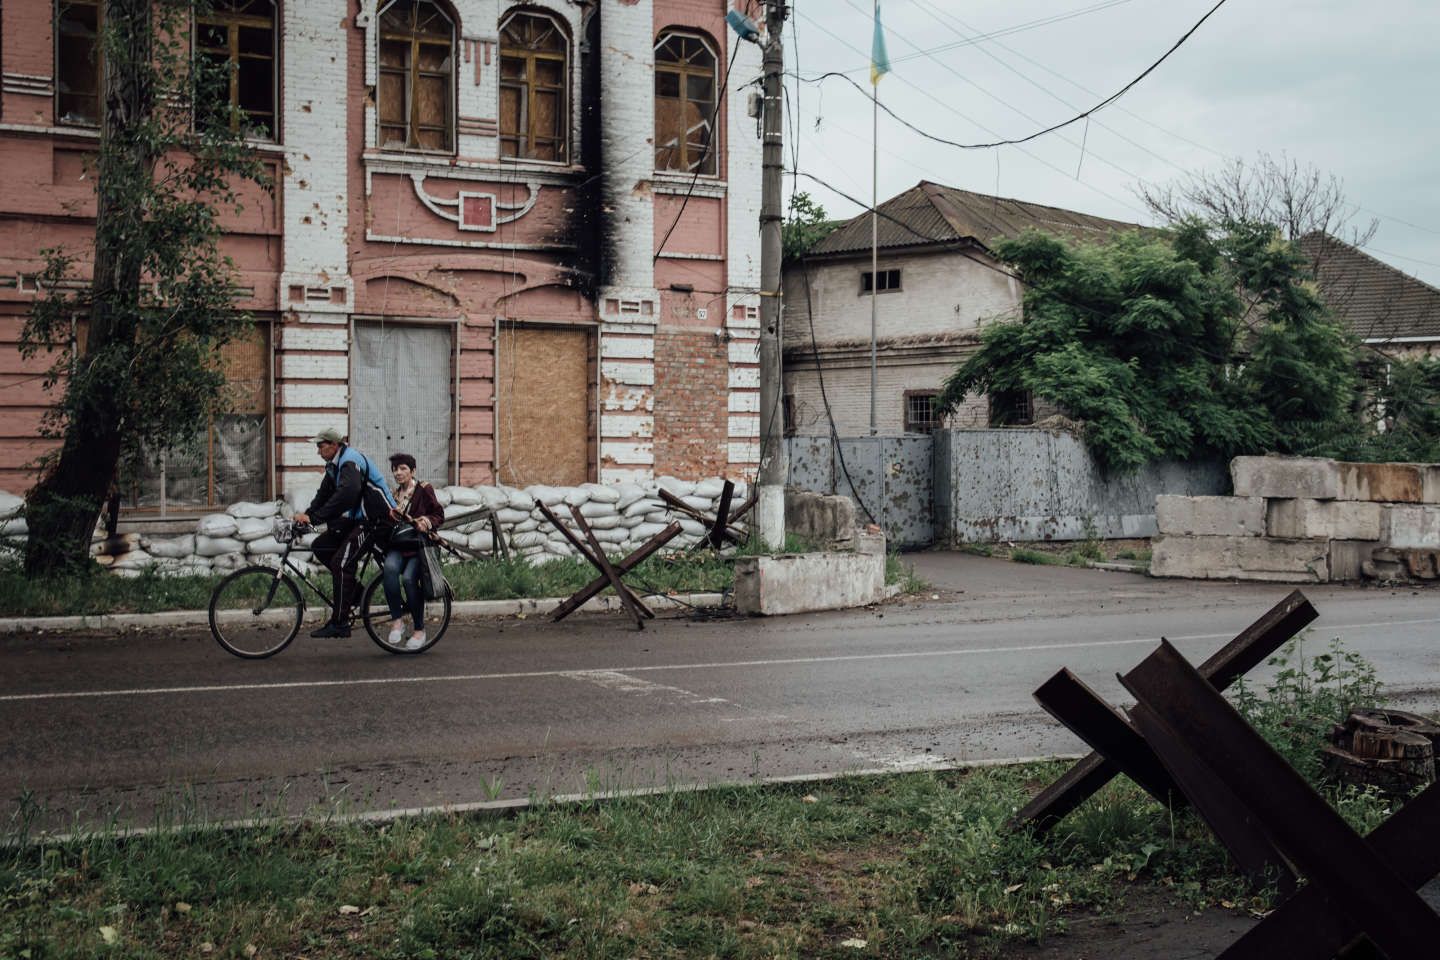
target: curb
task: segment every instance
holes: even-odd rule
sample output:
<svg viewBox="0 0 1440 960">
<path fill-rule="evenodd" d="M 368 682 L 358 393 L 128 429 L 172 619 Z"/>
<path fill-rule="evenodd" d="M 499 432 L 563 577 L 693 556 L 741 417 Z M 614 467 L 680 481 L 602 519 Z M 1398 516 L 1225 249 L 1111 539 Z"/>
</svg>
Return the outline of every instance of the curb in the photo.
<svg viewBox="0 0 1440 960">
<path fill-rule="evenodd" d="M 678 793 L 703 792 L 716 789 L 751 788 L 800 783 L 823 783 L 853 777 L 874 777 L 993 768 L 1082 759 L 1086 755 L 1074 752 L 1043 755 L 965 760 L 928 765 L 922 769 L 862 768 L 834 772 L 779 775 L 743 780 L 721 780 L 536 797 L 478 801 L 344 813 L 304 814 L 271 818 L 245 818 L 194 824 L 118 828 L 104 833 L 106 837 L 125 838 L 253 830 L 281 823 L 298 824 L 381 824 L 407 818 L 437 815 L 462 815 L 508 817 L 533 808 L 607 802 Z M 101 831 L 69 831 L 0 841 L 0 849 L 22 849 L 87 840 Z"/>
<path fill-rule="evenodd" d="M 81 615 L 50 617 L 0 618 L 0 634 L 37 631 L 94 629 L 208 626 L 208 610 L 186 610 L 146 613 Z M 452 616 L 521 618 L 550 613 L 564 602 L 565 598 L 520 598 L 507 600 L 457 601 L 452 603 Z M 719 593 L 696 593 L 645 597 L 646 603 L 657 610 L 672 610 L 692 608 L 716 608 L 724 605 L 726 595 Z M 595 597 L 580 608 L 580 612 L 601 613 L 623 610 L 617 597 Z M 325 612 L 324 608 L 307 606 L 306 620 L 318 621 Z"/>
<path fill-rule="evenodd" d="M 1120 572 L 1142 574 L 1148 574 L 1148 565 L 1138 563 L 1134 564 L 1122 562 L 1096 561 L 1090 561 L 1085 564 L 1089 568 L 1113 572 Z"/>
</svg>

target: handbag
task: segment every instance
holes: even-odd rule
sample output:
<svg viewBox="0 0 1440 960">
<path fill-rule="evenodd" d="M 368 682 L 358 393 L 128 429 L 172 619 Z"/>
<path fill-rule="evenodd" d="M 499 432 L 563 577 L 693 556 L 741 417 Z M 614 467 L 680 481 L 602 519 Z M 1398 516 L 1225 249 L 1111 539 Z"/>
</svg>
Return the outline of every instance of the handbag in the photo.
<svg viewBox="0 0 1440 960">
<path fill-rule="evenodd" d="M 412 522 L 407 521 L 396 524 L 388 533 L 387 545 L 392 548 L 419 548 L 422 544 L 422 538 L 420 532 Z"/>
<path fill-rule="evenodd" d="M 422 588 L 427 600 L 438 600 L 445 596 L 449 589 L 448 583 L 443 573 L 439 546 L 435 541 L 427 539 L 422 544 L 419 552 L 420 562 L 420 579 Z"/>
</svg>

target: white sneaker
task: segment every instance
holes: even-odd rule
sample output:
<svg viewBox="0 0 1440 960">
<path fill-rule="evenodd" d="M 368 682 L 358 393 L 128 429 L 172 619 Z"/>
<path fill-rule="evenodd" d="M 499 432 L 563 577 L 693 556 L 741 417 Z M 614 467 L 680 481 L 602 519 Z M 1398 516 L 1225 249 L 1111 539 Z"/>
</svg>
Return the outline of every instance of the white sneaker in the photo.
<svg viewBox="0 0 1440 960">
<path fill-rule="evenodd" d="M 418 650 L 425 646 L 427 640 L 425 631 L 421 630 L 414 633 L 404 645 L 404 649 L 409 650 Z"/>
<path fill-rule="evenodd" d="M 390 629 L 387 641 L 390 646 L 399 646 L 404 638 L 405 625 L 403 620 L 396 620 Z"/>
</svg>

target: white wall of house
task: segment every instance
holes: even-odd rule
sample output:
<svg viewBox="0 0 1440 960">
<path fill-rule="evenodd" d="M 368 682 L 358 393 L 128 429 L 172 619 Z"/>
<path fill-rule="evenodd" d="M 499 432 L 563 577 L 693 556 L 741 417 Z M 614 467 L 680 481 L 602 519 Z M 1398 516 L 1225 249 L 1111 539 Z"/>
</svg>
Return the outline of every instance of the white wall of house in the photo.
<svg viewBox="0 0 1440 960">
<path fill-rule="evenodd" d="M 901 290 L 876 295 L 879 339 L 975 330 L 985 320 L 1014 314 L 1020 302 L 1020 284 L 999 271 L 999 264 L 979 251 L 880 255 L 879 270 L 901 269 Z M 813 262 L 809 265 L 810 299 L 816 318 L 815 337 L 821 343 L 851 340 L 869 341 L 871 325 L 870 296 L 861 292 L 861 273 L 870 271 L 870 257 L 866 254 L 842 261 Z M 803 272 L 798 265 L 791 265 L 785 272 L 785 346 L 796 347 L 809 345 L 808 309 Z"/>
<path fill-rule="evenodd" d="M 981 322 L 1018 316 L 1020 285 L 984 263 L 999 266 L 982 253 L 962 254 L 952 251 L 881 256 L 879 270 L 901 269 L 901 289 L 878 294 L 878 341 L 876 429 L 885 435 L 904 431 L 906 391 L 936 390 L 975 347 Z M 785 391 L 791 399 L 795 435 L 827 435 L 830 429 L 811 351 L 810 307 L 815 311 L 814 340 L 818 343 L 825 390 L 838 432 L 843 436 L 866 436 L 870 423 L 870 297 L 861 293 L 861 273 L 870 271 L 870 258 L 866 254 L 853 259 L 809 264 L 810 297 L 806 298 L 805 273 L 796 264 L 787 268 L 784 279 Z M 987 426 L 989 409 L 984 396 L 972 396 L 948 422 L 952 426 Z"/>
</svg>

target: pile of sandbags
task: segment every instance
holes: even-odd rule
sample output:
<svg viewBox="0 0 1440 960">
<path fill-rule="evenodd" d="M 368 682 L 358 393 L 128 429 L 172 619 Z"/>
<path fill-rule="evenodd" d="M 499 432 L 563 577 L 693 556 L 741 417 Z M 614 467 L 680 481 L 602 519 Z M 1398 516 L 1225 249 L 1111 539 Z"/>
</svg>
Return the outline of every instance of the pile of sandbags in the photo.
<svg viewBox="0 0 1440 960">
<path fill-rule="evenodd" d="M 570 506 L 576 506 L 608 553 L 624 554 L 637 548 L 677 519 L 683 532 L 667 546 L 678 548 L 696 543 L 707 531 L 702 523 L 672 511 L 658 495 L 662 487 L 702 513 L 715 514 L 725 481 L 715 478 L 695 482 L 663 477 L 652 482 L 611 485 L 588 483 L 575 487 L 444 486 L 435 488 L 448 520 L 489 506 L 496 522 L 485 515 L 442 530 L 444 539 L 472 553 L 489 554 L 494 547 L 495 525 L 511 553 L 537 564 L 577 554 L 567 539 L 544 519 L 536 504 L 543 504 L 573 528 Z M 201 517 L 190 534 L 122 534 L 109 538 L 99 529 L 91 547 L 97 563 L 121 576 L 135 576 L 150 568 L 164 575 L 207 575 L 228 572 L 251 563 L 276 564 L 285 547 L 274 538 L 276 523 L 307 505 L 314 492 L 307 489 L 270 502 L 237 502 L 222 512 Z M 23 499 L 0 491 L 0 534 L 24 540 Z M 293 563 L 315 567 L 312 554 L 297 549 L 290 557 Z M 737 482 L 731 509 L 737 508 L 748 492 L 745 482 Z M 315 538 L 313 532 L 299 541 L 306 546 Z"/>
</svg>

